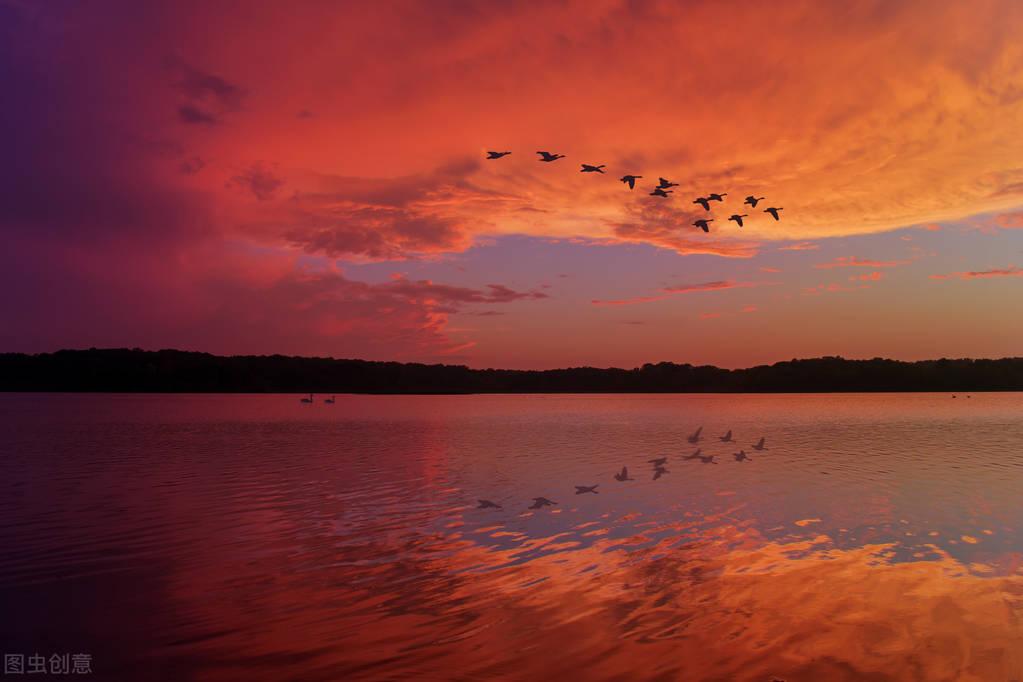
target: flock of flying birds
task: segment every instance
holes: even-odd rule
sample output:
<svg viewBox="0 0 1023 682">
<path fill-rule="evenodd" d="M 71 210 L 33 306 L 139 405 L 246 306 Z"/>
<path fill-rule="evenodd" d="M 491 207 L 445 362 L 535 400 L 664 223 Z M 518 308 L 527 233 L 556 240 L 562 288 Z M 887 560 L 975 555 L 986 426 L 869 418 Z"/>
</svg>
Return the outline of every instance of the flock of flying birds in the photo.
<svg viewBox="0 0 1023 682">
<path fill-rule="evenodd" d="M 653 481 L 670 472 L 664 467 L 668 461 L 668 457 L 659 457 L 647 461 L 652 465 Z M 698 460 L 705 464 L 716 464 L 715 455 L 702 455 L 702 448 L 698 448 L 694 453 L 681 458 L 685 461 Z M 545 497 L 536 497 L 528 508 L 534 510 L 559 504 Z M 575 485 L 575 494 L 599 494 L 597 490 L 599 484 L 588 486 Z M 503 509 L 502 505 L 489 500 L 479 499 L 477 509 Z M 614 474 L 615 481 L 624 482 L 636 480 L 629 476 L 628 466 L 623 466 L 620 472 Z M 702 438 L 702 426 L 686 439 L 692 445 L 698 445 Z M 735 461 L 741 463 L 754 461 L 741 449 L 736 453 L 732 453 Z M 762 436 L 758 442 L 749 446 L 756 451 L 764 451 L 768 449 L 765 444 L 766 439 Z M 721 443 L 735 443 L 731 429 L 725 435 L 717 437 Z"/>
<path fill-rule="evenodd" d="M 659 182 L 649 194 L 656 197 L 667 198 L 673 193 L 672 187 L 677 187 L 678 183 L 671 182 L 665 178 L 659 177 Z M 706 212 L 711 210 L 711 201 L 723 202 L 728 193 L 710 193 L 705 197 L 698 197 L 692 203 L 701 205 Z M 566 157 L 562 154 L 551 153 L 547 151 L 537 151 L 539 161 L 549 163 Z M 594 165 L 582 163 L 580 173 L 605 173 L 606 164 Z M 636 181 L 644 177 L 640 175 L 627 174 L 620 177 L 621 182 L 628 185 L 630 190 L 635 189 Z M 709 233 L 709 223 L 714 221 L 714 218 L 704 218 L 693 221 L 693 225 L 702 229 L 705 233 Z M 765 197 L 750 195 L 745 198 L 744 203 L 754 209 Z M 744 225 L 743 218 L 749 218 L 748 214 L 733 213 L 727 220 L 735 222 L 740 228 Z M 487 160 L 499 159 L 512 153 L 511 151 L 487 151 Z M 776 221 L 780 220 L 779 213 L 784 207 L 769 207 L 762 210 L 770 214 Z"/>
</svg>

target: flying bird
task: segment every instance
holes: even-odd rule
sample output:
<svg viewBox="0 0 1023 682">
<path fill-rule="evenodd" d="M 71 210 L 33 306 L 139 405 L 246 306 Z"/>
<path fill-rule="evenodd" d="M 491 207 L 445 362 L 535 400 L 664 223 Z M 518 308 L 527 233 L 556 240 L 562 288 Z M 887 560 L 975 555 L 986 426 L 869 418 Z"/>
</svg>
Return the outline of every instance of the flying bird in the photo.
<svg viewBox="0 0 1023 682">
<path fill-rule="evenodd" d="M 743 226 L 743 218 L 749 216 L 746 214 L 733 214 L 727 219 L 730 221 L 735 221 L 740 228 Z"/>
<path fill-rule="evenodd" d="M 528 509 L 538 509 L 547 506 L 555 505 L 559 503 L 550 500 L 544 497 L 533 498 L 533 503 Z"/>
<path fill-rule="evenodd" d="M 498 159 L 510 154 L 510 151 L 499 152 L 495 151 L 487 151 L 487 159 Z"/>
<path fill-rule="evenodd" d="M 758 197 L 750 195 L 745 198 L 744 204 L 747 204 L 754 208 L 756 207 L 758 202 L 764 199 L 766 197 Z"/>
<path fill-rule="evenodd" d="M 760 451 L 766 450 L 765 443 L 765 438 L 762 436 L 758 443 L 752 445 L 753 449 Z"/>
<path fill-rule="evenodd" d="M 650 194 L 652 196 L 668 197 L 669 194 L 672 193 L 672 190 L 665 190 L 657 186 Z"/>
<path fill-rule="evenodd" d="M 482 499 L 478 499 L 479 504 L 477 509 L 490 509 L 488 508 L 497 509 L 502 509 L 501 505 L 491 501 Z"/>
<path fill-rule="evenodd" d="M 690 435 L 687 439 L 690 444 L 696 444 L 701 440 L 702 425 L 694 433 Z"/>
<path fill-rule="evenodd" d="M 698 227 L 702 229 L 705 233 L 709 233 L 709 222 L 711 222 L 715 219 L 698 219 L 691 224 Z"/>
<path fill-rule="evenodd" d="M 552 162 L 565 157 L 564 155 L 560 154 L 553 154 L 549 152 L 545 151 L 537 151 L 536 153 L 542 157 L 538 161 L 545 162 Z"/>
<path fill-rule="evenodd" d="M 635 181 L 642 178 L 644 176 L 633 175 L 625 175 L 619 180 L 624 183 L 629 185 L 630 190 L 635 188 Z"/>
<path fill-rule="evenodd" d="M 591 486 L 575 486 L 577 495 L 587 493 L 598 494 L 598 491 L 596 489 L 599 485 L 599 484 Z"/>
<path fill-rule="evenodd" d="M 621 482 L 635 480 L 629 477 L 627 467 L 623 466 L 621 472 L 614 474 L 614 478 Z"/>
<path fill-rule="evenodd" d="M 752 459 L 747 456 L 744 450 L 740 450 L 740 453 L 733 453 L 733 456 L 737 462 L 752 461 Z"/>
<path fill-rule="evenodd" d="M 700 456 L 699 458 L 703 464 L 718 464 L 714 461 L 716 456 L 712 455 L 707 456 Z"/>
<path fill-rule="evenodd" d="M 589 172 L 595 172 L 603 174 L 604 172 L 603 168 L 604 168 L 606 164 L 594 165 L 585 164 L 581 164 L 581 168 L 580 172 L 588 173 Z"/>
<path fill-rule="evenodd" d="M 732 430 L 728 430 L 724 436 L 719 436 L 719 440 L 726 443 L 733 442 L 732 434 Z"/>
<path fill-rule="evenodd" d="M 723 197 L 728 195 L 725 193 L 719 194 L 717 193 L 710 193 L 707 198 L 708 200 L 712 200 L 720 202 L 723 202 Z"/>
<path fill-rule="evenodd" d="M 685 460 L 692 460 L 700 458 L 702 454 L 702 448 L 698 448 L 694 453 L 683 458 Z"/>
<path fill-rule="evenodd" d="M 774 207 L 770 207 L 764 210 L 764 212 L 770 213 L 776 221 L 780 219 L 778 215 L 779 210 L 780 211 L 784 209 L 780 207 L 776 208 Z"/>
<path fill-rule="evenodd" d="M 662 177 L 659 177 L 659 183 L 658 187 L 662 189 L 668 189 L 672 187 L 678 186 L 678 183 L 674 183 Z"/>
<path fill-rule="evenodd" d="M 653 459 L 647 461 L 652 464 L 656 467 L 660 467 L 667 462 L 667 457 L 662 457 Z"/>
<path fill-rule="evenodd" d="M 663 475 L 670 472 L 665 468 L 658 466 L 654 471 L 653 480 L 657 480 Z"/>
<path fill-rule="evenodd" d="M 696 199 L 691 203 L 698 204 L 703 206 L 705 210 L 710 211 L 709 198 L 700 197 Z"/>
</svg>

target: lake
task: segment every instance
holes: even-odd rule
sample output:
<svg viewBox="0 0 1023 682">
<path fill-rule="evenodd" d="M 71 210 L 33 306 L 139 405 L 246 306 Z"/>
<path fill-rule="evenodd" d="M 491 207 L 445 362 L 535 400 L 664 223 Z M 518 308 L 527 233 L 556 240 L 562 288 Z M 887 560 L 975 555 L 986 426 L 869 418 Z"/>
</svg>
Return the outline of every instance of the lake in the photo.
<svg viewBox="0 0 1023 682">
<path fill-rule="evenodd" d="M 88 654 L 93 679 L 173 680 L 542 679 L 631 680 L 1023 680 L 1023 393 L 1004 394 L 650 395 L 337 396 L 336 404 L 303 404 L 293 395 L 0 395 L 0 641 L 6 654 Z M 665 456 L 667 472 L 654 481 L 651 459 Z M 716 460 L 683 459 L 698 448 Z M 540 495 L 558 504 L 528 510 Z M 634 481 L 614 480 L 623 465 Z M 598 486 L 595 493 L 576 494 L 576 486 Z M 502 506 L 478 510 L 480 498 Z M 701 441 L 686 440 L 702 425 Z M 718 440 L 731 429 L 736 443 Z M 750 447 L 763 436 L 767 450 Z"/>
</svg>

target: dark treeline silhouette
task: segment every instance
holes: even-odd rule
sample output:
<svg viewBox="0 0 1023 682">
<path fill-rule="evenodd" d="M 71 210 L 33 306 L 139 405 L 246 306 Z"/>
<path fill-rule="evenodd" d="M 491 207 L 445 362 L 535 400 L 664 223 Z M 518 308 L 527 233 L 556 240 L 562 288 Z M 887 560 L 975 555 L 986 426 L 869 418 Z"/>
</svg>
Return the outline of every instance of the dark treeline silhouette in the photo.
<svg viewBox="0 0 1023 682">
<path fill-rule="evenodd" d="M 737 370 L 663 362 L 629 370 L 584 367 L 552 370 L 477 370 L 462 366 L 283 356 L 224 356 L 172 350 L 146 351 L 135 349 L 63 350 L 47 354 L 0 354 L 0 391 L 187 392 L 450 393 L 729 392 L 984 391 L 1023 391 L 1023 357 L 994 360 L 959 359 L 906 362 L 882 359 L 851 360 L 835 357 L 789 361 Z"/>
</svg>

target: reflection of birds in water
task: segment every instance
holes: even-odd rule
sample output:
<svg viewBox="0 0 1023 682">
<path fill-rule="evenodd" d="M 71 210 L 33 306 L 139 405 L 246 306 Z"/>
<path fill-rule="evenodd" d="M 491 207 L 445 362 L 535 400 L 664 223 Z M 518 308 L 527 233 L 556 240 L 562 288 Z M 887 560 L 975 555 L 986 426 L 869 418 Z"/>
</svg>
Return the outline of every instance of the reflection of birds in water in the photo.
<svg viewBox="0 0 1023 682">
<path fill-rule="evenodd" d="M 648 459 L 648 463 L 652 464 L 656 467 L 660 467 L 667 462 L 667 457 L 662 457 L 649 460 Z"/>
<path fill-rule="evenodd" d="M 653 191 L 649 193 L 651 197 L 652 196 L 668 197 L 670 193 L 671 194 L 673 190 L 665 190 L 659 187 L 655 187 Z"/>
<path fill-rule="evenodd" d="M 707 456 L 700 456 L 699 458 L 702 463 L 707 464 L 718 464 L 714 461 L 716 456 L 712 455 Z"/>
<path fill-rule="evenodd" d="M 586 173 L 595 172 L 602 174 L 604 174 L 604 170 L 605 164 L 595 165 L 585 164 L 581 164 L 581 168 L 580 172 Z"/>
<path fill-rule="evenodd" d="M 691 203 L 698 204 L 703 206 L 705 210 L 710 211 L 709 198 L 700 197 L 696 199 Z"/>
<path fill-rule="evenodd" d="M 713 222 L 715 219 L 699 219 L 695 221 L 694 220 L 693 225 L 698 227 L 702 229 L 705 233 L 709 233 L 709 222 Z"/>
<path fill-rule="evenodd" d="M 724 436 L 719 436 L 720 441 L 725 443 L 734 442 L 732 435 L 732 430 L 728 430 Z"/>
<path fill-rule="evenodd" d="M 623 466 L 621 472 L 615 474 L 613 478 L 621 482 L 635 480 L 629 477 L 627 467 Z"/>
<path fill-rule="evenodd" d="M 598 494 L 598 491 L 596 489 L 599 485 L 599 484 L 591 486 L 575 486 L 577 495 L 587 493 Z"/>
<path fill-rule="evenodd" d="M 655 468 L 653 476 L 653 480 L 657 480 L 663 475 L 670 472 L 667 469 L 661 466 Z"/>
<path fill-rule="evenodd" d="M 753 449 L 760 451 L 766 450 L 765 443 L 765 438 L 762 436 L 758 443 L 752 445 Z"/>
<path fill-rule="evenodd" d="M 510 151 L 499 152 L 495 151 L 488 151 L 487 154 L 488 154 L 487 159 L 498 159 L 510 154 Z"/>
<path fill-rule="evenodd" d="M 748 214 L 732 214 L 728 219 L 729 221 L 733 221 L 737 223 L 738 227 L 743 227 L 743 218 L 748 216 Z"/>
<path fill-rule="evenodd" d="M 300 399 L 301 404 L 302 403 L 313 403 L 313 395 L 311 392 L 308 397 L 304 397 Z"/>
<path fill-rule="evenodd" d="M 626 184 L 628 184 L 630 189 L 634 189 L 635 185 L 635 181 L 642 178 L 644 176 L 634 175 L 628 174 L 621 177 L 620 181 Z"/>
<path fill-rule="evenodd" d="M 752 461 L 746 454 L 744 450 L 740 450 L 740 453 L 733 453 L 733 456 L 737 462 Z"/>
<path fill-rule="evenodd" d="M 336 402 L 336 396 L 333 395 L 329 398 L 324 400 L 324 403 L 329 404 L 335 404 Z"/>
<path fill-rule="evenodd" d="M 479 505 L 478 505 L 477 509 L 502 509 L 502 506 L 494 502 L 488 500 L 480 499 L 478 501 Z"/>
<path fill-rule="evenodd" d="M 533 503 L 528 509 L 539 509 L 546 506 L 550 506 L 558 504 L 557 502 L 548 499 L 544 497 L 537 497 L 533 499 Z"/>
<path fill-rule="evenodd" d="M 702 425 L 694 433 L 690 435 L 687 439 L 690 444 L 696 444 L 701 440 Z"/>
<path fill-rule="evenodd" d="M 776 221 L 780 220 L 778 212 L 784 209 L 782 208 L 768 207 L 770 208 L 764 209 L 764 212 L 770 213 Z"/>
<path fill-rule="evenodd" d="M 758 197 L 751 195 L 745 198 L 744 204 L 747 204 L 754 208 L 756 207 L 758 202 L 764 199 L 766 197 Z"/>
<path fill-rule="evenodd" d="M 692 460 L 700 458 L 702 454 L 702 448 L 698 448 L 694 453 L 683 458 L 685 460 Z"/>
<path fill-rule="evenodd" d="M 565 157 L 564 155 L 560 154 L 553 154 L 549 152 L 545 151 L 537 151 L 536 153 L 542 157 L 538 161 L 545 162 L 552 162 Z"/>
</svg>

